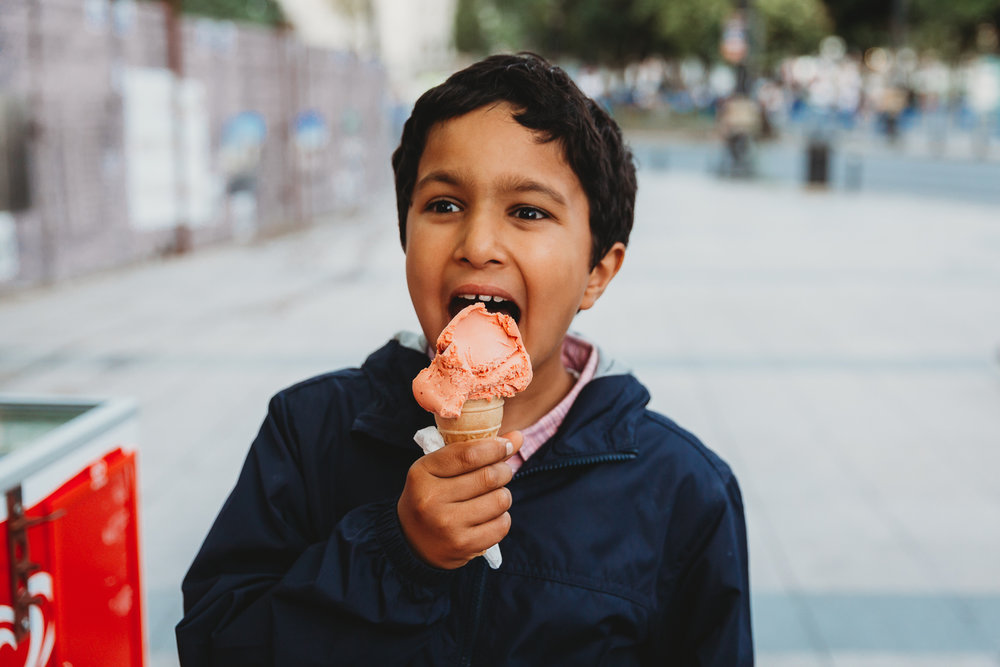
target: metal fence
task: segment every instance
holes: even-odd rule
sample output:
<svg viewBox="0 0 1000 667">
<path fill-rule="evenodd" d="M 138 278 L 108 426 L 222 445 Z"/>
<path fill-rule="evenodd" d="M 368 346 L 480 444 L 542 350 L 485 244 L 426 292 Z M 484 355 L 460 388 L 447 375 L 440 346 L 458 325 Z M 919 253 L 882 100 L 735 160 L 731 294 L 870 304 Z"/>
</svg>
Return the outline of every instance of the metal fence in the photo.
<svg viewBox="0 0 1000 667">
<path fill-rule="evenodd" d="M 231 239 L 246 239 L 268 234 L 350 208 L 387 182 L 392 104 L 382 66 L 353 55 L 305 47 L 288 31 L 189 17 L 180 18 L 181 76 L 168 65 L 169 15 L 163 3 L 128 0 L 3 0 L 0 4 L 0 183 L 0 290 L 58 280 L 176 250 Z"/>
</svg>

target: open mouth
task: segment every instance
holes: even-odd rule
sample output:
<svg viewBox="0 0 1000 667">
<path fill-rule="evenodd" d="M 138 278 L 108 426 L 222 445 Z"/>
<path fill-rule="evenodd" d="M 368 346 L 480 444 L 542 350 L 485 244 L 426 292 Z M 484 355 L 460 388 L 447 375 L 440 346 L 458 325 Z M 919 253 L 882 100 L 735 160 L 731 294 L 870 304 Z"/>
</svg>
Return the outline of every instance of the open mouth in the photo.
<svg viewBox="0 0 1000 667">
<path fill-rule="evenodd" d="M 513 318 L 516 323 L 520 323 L 521 310 L 514 301 L 497 296 L 473 294 L 461 294 L 452 298 L 449 303 L 448 310 L 450 317 L 454 318 L 461 310 L 475 303 L 483 303 L 488 311 L 496 313 L 503 313 Z"/>
</svg>

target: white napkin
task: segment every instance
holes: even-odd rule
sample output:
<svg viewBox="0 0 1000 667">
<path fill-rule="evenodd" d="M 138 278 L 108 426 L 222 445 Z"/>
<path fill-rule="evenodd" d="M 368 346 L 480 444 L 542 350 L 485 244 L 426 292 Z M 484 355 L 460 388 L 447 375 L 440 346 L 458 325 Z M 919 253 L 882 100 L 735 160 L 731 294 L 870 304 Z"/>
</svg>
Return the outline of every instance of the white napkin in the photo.
<svg viewBox="0 0 1000 667">
<path fill-rule="evenodd" d="M 429 426 L 417 431 L 414 435 L 414 440 L 421 448 L 425 455 L 443 448 L 445 444 L 443 439 L 435 426 Z M 500 552 L 499 545 L 494 545 L 485 551 L 483 556 L 492 569 L 498 569 L 502 562 L 502 557 Z"/>
</svg>

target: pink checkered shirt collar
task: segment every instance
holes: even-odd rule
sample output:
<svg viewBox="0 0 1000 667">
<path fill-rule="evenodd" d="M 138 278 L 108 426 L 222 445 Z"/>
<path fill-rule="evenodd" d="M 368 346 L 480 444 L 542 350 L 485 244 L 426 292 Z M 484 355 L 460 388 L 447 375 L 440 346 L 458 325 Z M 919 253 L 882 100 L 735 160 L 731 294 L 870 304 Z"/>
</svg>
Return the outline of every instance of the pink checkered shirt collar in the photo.
<svg viewBox="0 0 1000 667">
<path fill-rule="evenodd" d="M 583 387 L 594 378 L 598 362 L 598 352 L 596 346 L 568 333 L 564 340 L 561 356 L 563 365 L 578 378 L 571 390 L 557 405 L 534 424 L 522 430 L 523 442 L 521 450 L 507 461 L 515 472 L 547 441 L 555 434 L 567 415 Z"/>
</svg>

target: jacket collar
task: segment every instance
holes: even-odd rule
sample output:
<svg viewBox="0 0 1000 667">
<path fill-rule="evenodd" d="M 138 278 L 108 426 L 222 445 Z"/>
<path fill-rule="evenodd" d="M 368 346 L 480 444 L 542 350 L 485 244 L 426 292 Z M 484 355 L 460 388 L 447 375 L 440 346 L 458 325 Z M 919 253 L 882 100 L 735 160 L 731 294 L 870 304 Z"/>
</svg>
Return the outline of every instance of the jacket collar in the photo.
<svg viewBox="0 0 1000 667">
<path fill-rule="evenodd" d="M 418 405 L 413 396 L 411 386 L 412 380 L 428 363 L 426 354 L 404 347 L 396 340 L 392 340 L 370 355 L 361 368 L 373 386 L 372 395 L 374 399 L 371 405 L 357 416 L 352 426 L 352 432 L 362 433 L 389 444 L 419 450 L 412 437 L 417 430 L 434 424 L 433 416 Z"/>
<path fill-rule="evenodd" d="M 533 465 L 537 458 L 541 462 L 606 454 L 636 452 L 636 426 L 649 399 L 648 391 L 631 375 L 619 372 L 620 367 L 606 366 L 603 373 L 586 385 L 577 398 L 556 435 L 528 462 Z M 352 430 L 392 445 L 420 451 L 412 437 L 417 430 L 434 424 L 433 416 L 418 405 L 412 396 L 411 380 L 429 363 L 422 337 L 398 336 L 368 357 L 361 369 L 372 383 L 375 399 L 370 407 L 360 413 L 355 420 Z"/>
<path fill-rule="evenodd" d="M 637 426 L 649 397 L 647 390 L 631 374 L 618 374 L 597 376 L 583 388 L 556 434 L 531 460 L 548 461 L 552 458 L 573 458 L 596 455 L 637 452 L 636 437 Z"/>
</svg>

